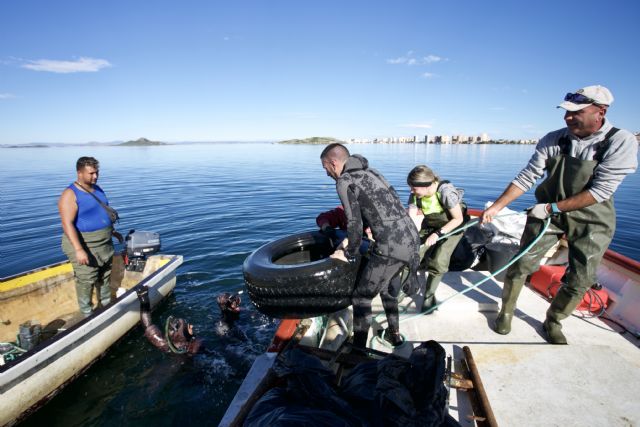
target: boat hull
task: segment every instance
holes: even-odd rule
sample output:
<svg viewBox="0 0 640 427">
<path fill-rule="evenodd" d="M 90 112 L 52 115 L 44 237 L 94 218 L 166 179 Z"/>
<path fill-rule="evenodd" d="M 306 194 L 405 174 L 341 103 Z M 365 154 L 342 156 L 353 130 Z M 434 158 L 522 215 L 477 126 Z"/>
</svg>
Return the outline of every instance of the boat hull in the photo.
<svg viewBox="0 0 640 427">
<path fill-rule="evenodd" d="M 148 286 L 152 308 L 173 291 L 176 283 L 175 269 L 182 263 L 182 256 L 171 256 L 168 262 L 118 298 L 114 303 L 104 308 L 67 330 L 42 343 L 13 362 L 0 368 L 0 426 L 12 425 L 24 418 L 48 401 L 67 384 L 84 372 L 96 361 L 117 341 L 140 321 L 139 302 L 134 289 L 139 286 Z"/>
<path fill-rule="evenodd" d="M 549 302 L 526 287 L 521 293 L 511 333 L 507 335 L 496 334 L 492 329 L 500 304 L 502 282 L 496 279 L 444 305 L 434 315 L 420 316 L 422 297 L 404 299 L 401 308 L 407 321 L 400 327 L 410 344 L 391 349 L 375 336 L 372 329 L 370 345 L 405 358 L 416 343 L 432 339 L 440 342 L 451 357 L 455 373 L 464 365 L 461 350 L 471 344 L 477 369 L 486 388 L 486 397 L 494 399 L 492 411 L 502 425 L 577 425 L 581 424 L 604 425 L 638 425 L 637 399 L 627 397 L 639 394 L 637 332 L 640 328 L 640 263 L 608 249 L 597 270 L 598 282 L 606 289 L 611 302 L 602 321 L 572 316 L 564 321 L 571 346 L 548 345 L 541 330 Z M 234 426 L 250 410 L 251 396 L 255 396 L 275 359 L 275 354 L 285 349 L 302 320 L 286 319 L 281 321 L 267 354 L 257 359 L 221 421 L 220 426 Z M 472 284 L 488 278 L 488 271 L 467 270 L 463 272 L 451 272 L 443 280 L 438 291 L 442 302 L 470 289 Z M 468 390 L 451 390 L 450 413 L 463 425 L 470 425 L 475 414 Z M 566 261 L 566 250 L 559 250 L 549 265 L 563 265 Z M 382 303 L 377 297 L 372 307 L 376 317 L 384 315 Z M 544 387 L 530 387 L 522 394 L 523 385 L 544 383 Z M 470 210 L 471 215 L 479 216 L 482 211 Z M 569 402 L 566 396 L 583 396 Z M 552 284 L 550 279 L 544 288 Z"/>
</svg>

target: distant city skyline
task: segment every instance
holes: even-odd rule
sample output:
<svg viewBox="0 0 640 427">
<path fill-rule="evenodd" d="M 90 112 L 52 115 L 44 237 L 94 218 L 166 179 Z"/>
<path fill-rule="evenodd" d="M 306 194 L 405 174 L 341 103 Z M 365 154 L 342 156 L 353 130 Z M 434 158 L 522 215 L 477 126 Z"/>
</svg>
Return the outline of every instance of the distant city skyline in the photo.
<svg viewBox="0 0 640 427">
<path fill-rule="evenodd" d="M 614 125 L 635 132 L 640 131 L 640 89 L 636 75 L 640 65 L 636 44 L 640 37 L 640 3 L 618 0 L 607 3 L 605 25 L 601 1 L 586 0 L 578 4 L 545 0 L 532 3 L 501 1 L 480 3 L 468 0 L 453 3 L 410 0 L 398 4 L 376 1 L 303 3 L 287 0 L 272 2 L 249 0 L 240 3 L 197 0 L 184 4 L 163 0 L 150 4 L 117 0 L 106 2 L 24 0 L 0 3 L 0 144 L 109 142 L 145 138 L 168 142 L 195 141 L 274 141 L 315 136 L 368 139 L 406 135 L 491 135 L 493 139 L 531 140 L 564 126 L 563 111 L 556 108 L 566 93 L 587 85 L 601 84 L 610 88 L 616 98 L 607 115 Z"/>
</svg>

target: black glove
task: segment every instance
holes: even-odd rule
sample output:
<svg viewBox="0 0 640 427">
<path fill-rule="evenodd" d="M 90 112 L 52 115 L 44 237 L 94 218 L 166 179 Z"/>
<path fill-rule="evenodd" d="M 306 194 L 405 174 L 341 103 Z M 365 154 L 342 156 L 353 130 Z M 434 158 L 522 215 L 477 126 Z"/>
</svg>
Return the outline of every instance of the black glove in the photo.
<svg viewBox="0 0 640 427">
<path fill-rule="evenodd" d="M 320 231 L 322 234 L 332 239 L 336 239 L 336 230 L 332 227 L 331 227 L 327 224 L 323 224 Z"/>
</svg>

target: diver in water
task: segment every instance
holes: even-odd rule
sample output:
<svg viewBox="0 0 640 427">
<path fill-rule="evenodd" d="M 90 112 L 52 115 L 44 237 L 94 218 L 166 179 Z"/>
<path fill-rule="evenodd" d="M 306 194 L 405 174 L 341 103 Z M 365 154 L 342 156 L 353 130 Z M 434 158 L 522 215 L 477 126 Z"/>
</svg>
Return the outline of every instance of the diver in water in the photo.
<svg viewBox="0 0 640 427">
<path fill-rule="evenodd" d="M 233 327 L 235 321 L 239 319 L 241 298 L 238 294 L 234 295 L 227 292 L 218 295 L 216 300 L 222 315 L 222 319 L 229 327 Z"/>
<path fill-rule="evenodd" d="M 169 316 L 165 322 L 164 335 L 159 327 L 152 323 L 148 288 L 143 286 L 136 290 L 140 303 L 140 310 L 141 320 L 145 329 L 145 335 L 152 344 L 163 351 L 178 354 L 195 354 L 206 350 L 202 339 L 195 337 L 193 326 L 184 319 Z M 217 296 L 217 303 L 221 311 L 222 317 L 216 329 L 219 335 L 231 335 L 247 341 L 246 335 L 233 324 L 239 317 L 241 299 L 239 295 L 225 293 Z"/>
<path fill-rule="evenodd" d="M 216 325 L 216 333 L 220 336 L 227 336 L 237 338 L 243 341 L 247 341 L 248 338 L 244 332 L 235 325 L 235 321 L 239 319 L 241 298 L 239 294 L 231 294 L 225 291 L 225 293 L 218 295 L 216 300 L 221 313 L 221 319 Z"/>
<path fill-rule="evenodd" d="M 136 289 L 137 294 L 140 301 L 140 310 L 141 320 L 145 329 L 145 335 L 152 344 L 163 351 L 179 354 L 195 354 L 202 350 L 202 340 L 195 337 L 193 330 L 193 325 L 189 324 L 185 319 L 169 316 L 165 322 L 164 335 L 159 327 L 152 323 L 151 317 L 149 296 L 147 287 L 143 286 Z"/>
</svg>

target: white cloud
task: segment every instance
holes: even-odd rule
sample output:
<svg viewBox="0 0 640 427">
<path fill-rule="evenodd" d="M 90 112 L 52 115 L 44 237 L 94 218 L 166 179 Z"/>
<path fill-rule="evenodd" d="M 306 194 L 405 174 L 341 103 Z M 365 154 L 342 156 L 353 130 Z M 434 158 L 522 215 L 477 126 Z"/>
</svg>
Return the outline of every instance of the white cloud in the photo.
<svg viewBox="0 0 640 427">
<path fill-rule="evenodd" d="M 12 94 L 8 93 L 0 93 L 0 100 L 7 99 L 11 99 L 16 97 Z"/>
<path fill-rule="evenodd" d="M 107 60 L 84 57 L 82 57 L 74 61 L 66 61 L 43 59 L 32 61 L 28 61 L 29 63 L 22 65 L 22 67 L 28 69 L 36 71 L 43 71 L 57 73 L 95 72 L 107 67 L 111 67 L 112 66 Z"/>
<path fill-rule="evenodd" d="M 402 127 L 413 128 L 422 129 L 431 129 L 432 127 L 432 125 L 427 123 L 414 123 L 410 124 L 404 124 L 399 126 Z"/>
<path fill-rule="evenodd" d="M 397 57 L 399 58 L 391 59 L 387 59 L 387 63 L 392 64 L 403 64 L 407 62 L 408 60 L 408 58 L 404 57 Z"/>
<path fill-rule="evenodd" d="M 387 59 L 386 63 L 393 64 L 405 64 L 410 66 L 417 65 L 426 65 L 443 61 L 447 61 L 447 59 L 436 55 L 430 54 L 421 58 L 415 58 L 413 50 L 406 53 L 408 54 L 395 58 Z"/>
<path fill-rule="evenodd" d="M 425 72 L 420 76 L 426 79 L 430 79 L 431 78 L 436 77 L 436 74 L 428 72 Z"/>
<path fill-rule="evenodd" d="M 423 58 L 424 63 L 432 63 L 439 62 L 443 60 L 444 59 L 440 57 L 435 55 L 429 55 Z"/>
</svg>

